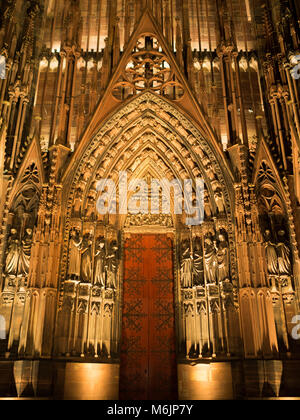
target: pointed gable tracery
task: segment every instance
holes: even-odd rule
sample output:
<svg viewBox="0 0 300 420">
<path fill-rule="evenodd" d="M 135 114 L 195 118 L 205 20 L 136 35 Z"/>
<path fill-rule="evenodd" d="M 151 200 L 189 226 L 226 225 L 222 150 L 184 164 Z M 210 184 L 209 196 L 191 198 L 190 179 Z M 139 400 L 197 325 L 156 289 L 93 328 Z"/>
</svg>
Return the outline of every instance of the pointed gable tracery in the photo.
<svg viewBox="0 0 300 420">
<path fill-rule="evenodd" d="M 195 120 L 203 133 L 218 149 L 218 153 L 222 153 L 222 148 L 205 115 L 201 106 L 195 98 L 190 85 L 187 80 L 180 62 L 180 55 L 178 50 L 175 55 L 150 10 L 146 8 L 138 23 L 119 60 L 113 67 L 112 73 L 102 97 L 83 134 L 77 149 L 78 154 L 82 153 L 82 149 L 99 130 L 100 123 L 109 117 L 119 109 L 120 103 L 146 92 L 150 92 L 176 102 L 181 109 Z M 102 75 L 107 75 L 110 71 L 110 65 L 103 58 Z M 105 58 L 109 50 L 108 44 L 104 52 Z"/>
<path fill-rule="evenodd" d="M 124 100 L 149 90 L 159 95 L 162 95 L 172 100 L 180 99 L 184 93 L 184 89 L 182 83 L 177 77 L 171 64 L 158 39 L 153 34 L 144 34 L 139 37 L 125 66 L 119 79 L 115 84 L 113 88 L 113 96 L 119 100 Z"/>
<path fill-rule="evenodd" d="M 45 179 L 44 166 L 40 144 L 37 138 L 34 137 L 31 142 L 18 170 L 18 173 L 10 193 L 9 206 L 22 189 L 27 188 L 29 185 L 35 189 L 39 196 Z"/>
<path fill-rule="evenodd" d="M 261 139 L 257 147 L 256 155 L 254 163 L 253 181 L 256 187 L 256 193 L 260 210 L 267 213 L 272 212 L 284 214 L 286 211 L 287 198 L 285 192 L 283 180 L 278 171 L 269 149 L 264 139 Z"/>
<path fill-rule="evenodd" d="M 258 202 L 260 210 L 266 213 L 284 214 L 285 211 L 283 203 L 278 192 L 278 188 L 276 185 L 276 179 L 271 169 L 265 161 L 263 161 L 258 172 L 257 179 L 257 190 Z"/>
</svg>

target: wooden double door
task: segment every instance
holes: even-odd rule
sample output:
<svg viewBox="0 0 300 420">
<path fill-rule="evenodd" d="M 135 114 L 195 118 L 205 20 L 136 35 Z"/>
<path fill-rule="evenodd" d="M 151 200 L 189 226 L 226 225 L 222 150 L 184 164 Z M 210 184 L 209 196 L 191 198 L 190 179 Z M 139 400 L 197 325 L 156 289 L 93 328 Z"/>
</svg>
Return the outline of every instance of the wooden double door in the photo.
<svg viewBox="0 0 300 420">
<path fill-rule="evenodd" d="M 143 235 L 135 234 L 125 241 L 124 258 L 122 329 L 120 379 L 120 400 L 177 400 L 177 378 L 174 298 L 173 241 L 166 235 Z"/>
</svg>

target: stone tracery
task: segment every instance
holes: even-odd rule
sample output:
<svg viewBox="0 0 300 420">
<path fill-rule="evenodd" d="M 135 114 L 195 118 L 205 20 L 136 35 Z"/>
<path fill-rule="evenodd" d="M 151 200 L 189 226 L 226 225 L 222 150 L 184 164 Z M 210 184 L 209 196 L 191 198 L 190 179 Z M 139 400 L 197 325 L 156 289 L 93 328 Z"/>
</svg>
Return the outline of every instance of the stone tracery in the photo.
<svg viewBox="0 0 300 420">
<path fill-rule="evenodd" d="M 150 34 L 145 34 L 139 38 L 121 77 L 114 87 L 113 92 L 114 97 L 119 100 L 125 100 L 131 97 L 142 93 L 147 90 L 151 90 L 152 92 L 174 100 L 180 99 L 184 93 L 184 89 L 181 82 L 178 81 L 170 64 L 167 57 L 155 36 Z"/>
</svg>

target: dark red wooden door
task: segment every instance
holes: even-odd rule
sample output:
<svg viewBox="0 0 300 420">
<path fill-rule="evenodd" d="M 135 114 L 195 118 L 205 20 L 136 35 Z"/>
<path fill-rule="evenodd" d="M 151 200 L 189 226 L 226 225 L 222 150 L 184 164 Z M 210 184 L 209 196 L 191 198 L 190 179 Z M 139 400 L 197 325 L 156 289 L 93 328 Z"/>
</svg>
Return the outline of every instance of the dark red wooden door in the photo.
<svg viewBox="0 0 300 420">
<path fill-rule="evenodd" d="M 177 372 L 175 348 L 175 322 L 174 299 L 173 254 L 173 241 L 165 235 L 133 235 L 125 242 L 122 328 L 121 360 L 120 379 L 120 400 L 170 400 L 177 398 Z"/>
</svg>

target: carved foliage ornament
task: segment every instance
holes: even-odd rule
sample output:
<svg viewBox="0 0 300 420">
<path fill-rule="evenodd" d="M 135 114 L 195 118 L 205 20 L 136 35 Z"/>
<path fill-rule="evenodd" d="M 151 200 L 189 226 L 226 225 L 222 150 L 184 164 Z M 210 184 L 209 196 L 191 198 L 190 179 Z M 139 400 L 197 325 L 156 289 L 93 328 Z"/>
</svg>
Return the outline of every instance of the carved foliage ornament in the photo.
<svg viewBox="0 0 300 420">
<path fill-rule="evenodd" d="M 173 227 L 173 223 L 172 218 L 170 215 L 158 214 L 160 215 L 144 214 L 139 214 L 135 215 L 128 215 L 127 219 L 126 220 L 125 227 L 136 226 L 138 227 L 143 226 L 158 226 L 169 227 L 169 228 Z"/>
</svg>

